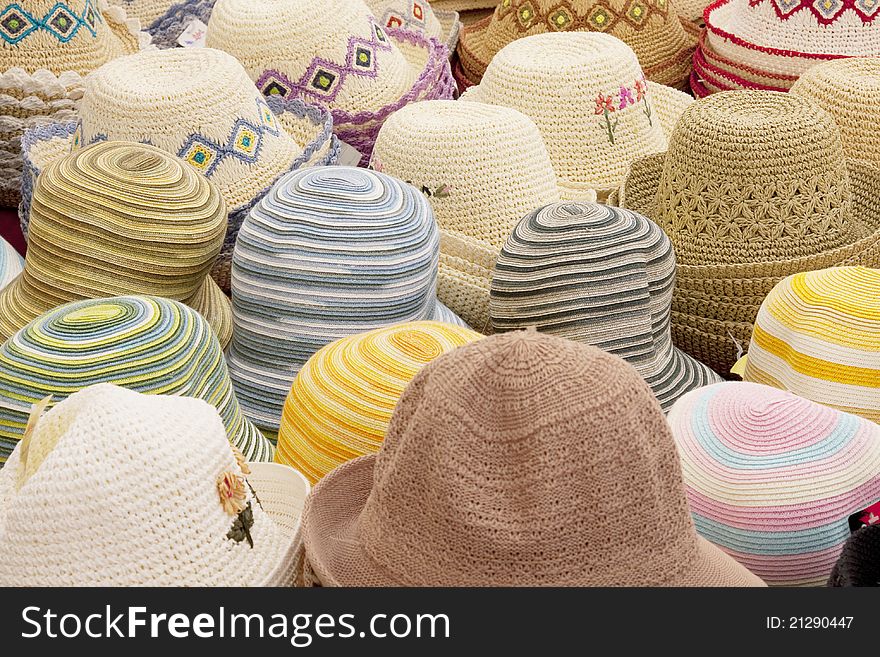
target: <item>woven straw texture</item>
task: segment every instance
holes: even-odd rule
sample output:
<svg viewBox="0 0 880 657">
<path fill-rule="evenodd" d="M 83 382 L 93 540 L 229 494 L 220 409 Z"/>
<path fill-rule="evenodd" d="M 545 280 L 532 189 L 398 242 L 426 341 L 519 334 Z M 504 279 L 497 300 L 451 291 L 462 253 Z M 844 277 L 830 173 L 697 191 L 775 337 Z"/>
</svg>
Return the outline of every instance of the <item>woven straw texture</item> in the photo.
<svg viewBox="0 0 880 657">
<path fill-rule="evenodd" d="M 668 153 L 635 162 L 622 190 L 621 205 L 645 214 L 659 224 L 673 241 L 678 263 L 677 283 L 673 306 L 673 338 L 677 346 L 722 374 L 728 372 L 751 337 L 752 326 L 762 300 L 783 277 L 796 273 L 838 265 L 880 266 L 880 211 L 874 197 L 880 181 L 880 171 L 870 163 L 846 159 L 839 131 L 831 116 L 807 99 L 790 94 L 739 91 L 715 94 L 686 109 L 671 138 Z"/>
<path fill-rule="evenodd" d="M 24 266 L 24 260 L 18 252 L 4 239 L 0 236 L 0 292 L 16 279 L 22 271 Z"/>
<path fill-rule="evenodd" d="M 295 528 L 279 522 L 261 505 L 261 478 L 248 476 L 230 447 L 217 411 L 203 400 L 143 395 L 109 384 L 92 386 L 69 397 L 38 420 L 28 443 L 18 446 L 0 475 L 0 548 L 5 556 L 0 567 L 0 586 L 277 586 L 291 584 L 290 566 Z M 218 491 L 218 480 L 227 473 L 241 481 L 243 501 L 251 504 L 253 523 L 249 533 L 254 545 L 227 537 L 237 518 L 226 511 Z M 298 488 L 300 499 L 291 498 L 287 505 L 294 508 L 309 490 L 303 481 Z"/>
<path fill-rule="evenodd" d="M 397 322 L 432 319 L 461 322 L 436 301 L 439 237 L 431 208 L 425 197 L 414 188 L 384 174 L 348 167 L 323 167 L 289 174 L 254 208 L 243 224 L 233 256 L 232 279 L 234 331 L 228 358 L 233 381 L 245 413 L 261 427 L 277 432 L 285 399 L 298 370 L 321 347 L 340 338 Z"/>
<path fill-rule="evenodd" d="M 499 0 L 432 0 L 430 3 L 435 10 L 458 11 L 458 12 L 471 11 L 493 8 L 498 4 Z"/>
<path fill-rule="evenodd" d="M 829 587 L 870 586 L 875 587 L 880 586 L 880 524 L 862 528 L 853 534 L 846 542 L 839 558 L 833 569 L 828 582 Z"/>
<path fill-rule="evenodd" d="M 691 69 L 690 59 L 695 45 L 695 38 L 685 31 L 670 0 L 648 0 L 636 3 L 624 0 L 501 0 L 493 15 L 464 29 L 460 37 L 458 52 L 464 74 L 474 84 L 479 83 L 490 62 L 501 49 L 519 39 L 537 34 L 579 31 L 605 33 L 623 40 L 634 50 L 648 79 L 666 85 L 681 87 L 685 85 Z"/>
<path fill-rule="evenodd" d="M 437 322 L 412 322 L 385 327 L 339 340 L 324 347 L 309 359 L 297 375 L 285 403 L 274 461 L 288 465 L 302 472 L 313 484 L 336 467 L 355 458 L 377 452 L 382 444 L 395 406 L 406 386 L 421 368 L 441 355 L 481 337 L 478 333 L 465 328 Z"/>
<path fill-rule="evenodd" d="M 599 347 L 630 362 L 651 387 L 666 412 L 679 396 L 690 390 L 721 380 L 715 373 L 672 346 L 670 311 L 675 280 L 675 255 L 668 237 L 653 222 L 633 212 L 594 204 L 556 203 L 530 213 L 515 228 L 499 255 L 493 276 L 490 312 L 494 330 L 500 332 L 534 326 L 540 331 Z"/>
<path fill-rule="evenodd" d="M 31 211 L 31 227 L 27 260 L 22 275 L 0 293 L 0 336 L 4 340 L 46 311 L 73 300 L 131 294 L 157 295 L 186 303 L 205 316 L 224 348 L 232 337 L 232 319 L 229 301 L 208 275 L 222 245 L 227 225 L 226 206 L 216 186 L 180 161 L 155 147 L 121 142 L 103 142 L 69 155 L 48 167 L 37 181 Z"/>
<path fill-rule="evenodd" d="M 366 0 L 367 5 L 380 24 L 388 28 L 402 28 L 418 32 L 428 37 L 432 37 L 445 44 L 450 53 L 454 53 L 458 41 L 461 25 L 457 11 L 435 11 L 429 3 L 424 0 Z"/>
<path fill-rule="evenodd" d="M 125 9 L 128 16 L 139 20 L 142 26 L 147 29 L 159 18 L 165 14 L 179 0 L 112 0 L 112 4 L 121 6 Z"/>
<path fill-rule="evenodd" d="M 435 101 L 411 105 L 396 113 L 385 123 L 377 141 L 372 161 L 372 167 L 413 184 L 428 196 L 441 233 L 439 299 L 477 331 L 489 332 L 489 292 L 494 261 L 510 232 L 523 216 L 538 207 L 560 199 L 550 159 L 539 131 L 528 117 L 512 109 L 478 103 Z"/>
<path fill-rule="evenodd" d="M 515 332 L 479 340 L 440 357 L 422 369 L 402 395 L 378 455 L 362 457 L 338 468 L 318 483 L 303 512 L 302 537 L 308 567 L 322 585 L 506 586 L 567 585 L 762 585 L 757 578 L 697 536 L 688 511 L 675 445 L 659 405 L 639 374 L 619 358 L 591 347 L 535 332 Z"/>
<path fill-rule="evenodd" d="M 789 390 L 802 397 L 880 422 L 880 270 L 861 267 L 838 267 L 791 276 L 778 283 L 764 301 L 756 318 L 743 379 Z"/>
<path fill-rule="evenodd" d="M 555 170 L 562 197 L 569 200 L 589 200 L 594 189 L 602 200 L 622 183 L 631 162 L 640 157 L 666 150 L 668 136 L 680 115 L 693 99 L 684 93 L 647 81 L 632 50 L 620 40 L 607 34 L 589 33 L 547 33 L 520 39 L 503 48 L 492 61 L 480 85 L 470 88 L 461 98 L 514 108 L 531 117 L 542 133 Z"/>
<path fill-rule="evenodd" d="M 880 501 L 880 426 L 852 415 L 842 413 L 785 392 L 753 383 L 727 382 L 690 393 L 673 406 L 668 419 L 679 448 L 689 503 L 698 532 L 771 585 L 824 585 L 846 539 L 850 536 L 849 516 Z"/>
<path fill-rule="evenodd" d="M 0 346 L 0 463 L 5 460 L 23 434 L 32 404 L 51 394 L 56 403 L 79 390 L 98 383 L 114 383 L 139 392 L 197 397 L 215 406 L 222 417 L 228 438 L 252 461 L 272 461 L 273 447 L 242 414 L 230 382 L 226 364 L 219 343 L 205 320 L 193 310 L 177 302 L 155 297 L 128 296 L 73 302 L 43 315 Z"/>
</svg>

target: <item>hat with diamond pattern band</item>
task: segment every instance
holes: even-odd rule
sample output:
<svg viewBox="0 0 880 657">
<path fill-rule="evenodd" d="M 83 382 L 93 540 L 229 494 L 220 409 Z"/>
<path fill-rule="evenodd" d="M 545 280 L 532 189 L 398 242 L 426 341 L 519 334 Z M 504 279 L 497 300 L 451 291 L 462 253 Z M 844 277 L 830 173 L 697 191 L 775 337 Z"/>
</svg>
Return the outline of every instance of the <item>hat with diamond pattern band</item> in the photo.
<svg viewBox="0 0 880 657">
<path fill-rule="evenodd" d="M 446 45 L 452 55 L 455 51 L 461 27 L 458 11 L 437 11 L 425 0 L 366 0 L 366 3 L 378 20 L 388 28 L 402 28 L 419 32 L 437 39 Z"/>
<path fill-rule="evenodd" d="M 672 309 L 673 339 L 676 346 L 725 375 L 747 347 L 760 305 L 776 283 L 792 274 L 841 265 L 880 266 L 880 211 L 875 200 L 880 184 L 880 166 L 847 157 L 835 119 L 811 100 L 787 93 L 734 91 L 714 94 L 695 103 L 685 111 L 671 135 L 668 152 L 635 161 L 620 192 L 620 205 L 650 217 L 670 236 L 677 256 L 677 280 Z"/>
</svg>

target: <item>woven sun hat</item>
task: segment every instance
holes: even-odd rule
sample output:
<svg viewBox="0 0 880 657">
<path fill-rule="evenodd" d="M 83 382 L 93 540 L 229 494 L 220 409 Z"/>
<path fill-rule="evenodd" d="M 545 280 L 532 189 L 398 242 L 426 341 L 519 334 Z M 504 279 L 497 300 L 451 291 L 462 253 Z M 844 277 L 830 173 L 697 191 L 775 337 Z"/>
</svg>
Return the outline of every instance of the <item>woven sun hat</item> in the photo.
<svg viewBox="0 0 880 657">
<path fill-rule="evenodd" d="M 24 260 L 20 254 L 4 239 L 0 236 L 0 292 L 16 279 L 22 271 L 24 267 Z"/>
<path fill-rule="evenodd" d="M 154 21 L 166 13 L 173 5 L 178 4 L 178 0 L 110 0 L 111 4 L 123 7 L 129 17 L 138 19 L 141 26 L 148 31 Z"/>
<path fill-rule="evenodd" d="M 96 298 L 128 294 L 148 294 L 179 300 L 194 308 L 208 321 L 224 348 L 232 334 L 232 315 L 229 301 L 209 275 L 223 242 L 227 224 L 227 208 L 216 186 L 176 158 L 155 147 L 123 142 L 103 142 L 73 153 L 47 167 L 38 180 L 32 201 L 29 245 L 23 273 L 0 293 L 0 339 L 8 338 L 43 313 L 76 299 Z"/>
<path fill-rule="evenodd" d="M 455 87 L 448 61 L 448 49 L 436 39 L 417 32 L 401 28 L 386 30 L 362 0 L 266 0 L 256 3 L 251 0 L 217 0 L 208 26 L 207 45 L 225 49 L 240 60 L 263 93 L 288 98 L 299 98 L 331 110 L 336 136 L 362 154 L 361 164 L 367 165 L 374 141 L 383 121 L 391 114 L 407 104 L 422 100 L 453 97 Z"/>
<path fill-rule="evenodd" d="M 112 140 L 148 143 L 177 156 L 217 185 L 229 211 L 229 226 L 224 245 L 212 273 L 221 288 L 228 291 L 230 262 L 237 232 L 247 212 L 285 172 L 302 167 L 335 162 L 338 146 L 332 134 L 332 120 L 326 112 L 296 100 L 266 102 L 238 62 L 225 52 L 206 48 L 181 48 L 174 50 L 152 50 L 117 59 L 100 68 L 88 78 L 80 105 L 78 126 L 55 125 L 37 129 L 38 134 L 26 137 L 25 172 L 23 184 L 22 222 L 25 233 L 29 219 L 29 191 L 38 174 L 58 156 L 99 141 Z"/>
<path fill-rule="evenodd" d="M 756 318 L 742 379 L 782 388 L 806 398 L 880 423 L 880 270 L 861 267 L 835 267 L 792 275 L 777 284 L 763 302 Z"/>
<path fill-rule="evenodd" d="M 677 279 L 672 311 L 674 344 L 722 374 L 726 374 L 748 344 L 759 307 L 774 285 L 788 275 L 839 265 L 880 266 L 880 212 L 875 199 L 880 183 L 880 170 L 871 163 L 847 158 L 838 128 L 832 117 L 811 100 L 787 93 L 737 91 L 716 94 L 695 103 L 684 112 L 671 137 L 668 152 L 635 161 L 621 192 L 620 204 L 650 217 L 670 236 L 677 256 Z"/>
<path fill-rule="evenodd" d="M 461 98 L 514 108 L 532 118 L 540 130 L 551 157 L 563 198 L 581 200 L 586 191 L 595 189 L 603 200 L 622 183 L 631 161 L 666 149 L 668 136 L 678 118 L 694 98 L 674 89 L 646 80 L 631 48 L 615 37 L 600 33 L 572 32 L 542 34 L 517 40 L 506 46 L 495 56 L 480 84 L 466 91 Z"/>
<path fill-rule="evenodd" d="M 880 586 L 880 523 L 863 527 L 853 533 L 844 545 L 839 558 L 833 569 L 828 582 L 828 587 Z"/>
<path fill-rule="evenodd" d="M 675 281 L 675 256 L 670 240 L 657 225 L 637 213 L 597 204 L 563 202 L 552 204 L 530 213 L 516 226 L 497 259 L 492 282 L 490 314 L 496 333 L 535 326 L 539 331 L 593 345 L 623 358 L 633 365 L 651 387 L 665 412 L 686 391 L 721 381 L 716 373 L 672 346 L 670 311 Z"/>
<path fill-rule="evenodd" d="M 288 465 L 303 473 L 310 482 L 315 483 L 336 467 L 355 458 L 377 452 L 385 436 L 394 408 L 406 386 L 421 368 L 441 355 L 482 337 L 474 331 L 447 323 L 422 321 L 397 324 L 341 339 L 324 347 L 309 359 L 296 376 L 284 406 L 274 462 Z"/>
<path fill-rule="evenodd" d="M 679 449 L 688 500 L 698 532 L 769 584 L 787 586 L 824 584 L 850 532 L 850 518 L 880 501 L 880 427 L 870 421 L 820 405 L 784 391 L 753 383 L 726 382 L 691 392 L 679 400 L 667 416 Z"/>
<path fill-rule="evenodd" d="M 292 566 L 301 510 L 310 485 L 294 469 L 267 463 L 249 463 L 227 442 L 223 424 L 214 407 L 199 399 L 160 395 L 145 395 L 109 384 L 99 384 L 73 394 L 40 417 L 40 406 L 34 408 L 27 437 L 17 446 L 0 475 L 0 548 L 5 556 L 0 567 L 0 586 L 290 586 L 293 582 Z"/>
<path fill-rule="evenodd" d="M 345 463 L 318 482 L 304 509 L 301 528 L 303 562 L 298 581 L 334 586 L 761 586 L 760 580 L 696 534 L 688 509 L 675 445 L 659 405 L 640 375 L 621 359 L 589 346 L 532 331 L 519 331 L 478 340 L 437 358 L 417 374 L 400 398 L 379 453 Z"/>
<path fill-rule="evenodd" d="M 252 461 L 272 461 L 273 447 L 242 413 L 232 388 L 222 350 L 208 324 L 197 312 L 178 302 L 157 297 L 127 296 L 73 302 L 42 315 L 0 346 L 0 464 L 4 462 L 24 433 L 31 405 L 50 395 L 58 402 L 79 390 L 98 383 L 114 383 L 142 393 L 178 395 L 203 399 L 216 407 L 222 417 L 229 439 Z"/>
<path fill-rule="evenodd" d="M 439 237 L 430 204 L 418 190 L 392 177 L 365 169 L 338 166 L 307 169 L 287 176 L 252 210 L 242 227 L 234 253 L 232 271 L 232 288 L 234 329 L 228 360 L 233 383 L 246 415 L 267 431 L 278 431 L 285 400 L 298 370 L 323 346 L 344 337 L 399 322 L 433 320 L 462 324 L 436 297 Z"/>
<path fill-rule="evenodd" d="M 691 69 L 690 59 L 696 43 L 696 37 L 685 30 L 670 0 L 571 0 L 560 2 L 556 0 L 501 0 L 493 15 L 462 30 L 457 51 L 464 77 L 472 84 L 479 84 L 490 63 L 503 48 L 521 38 L 538 34 L 568 32 L 594 32 L 616 37 L 627 43 L 635 53 L 648 79 L 661 84 L 682 88 L 686 83 Z M 614 62 L 608 65 L 613 70 Z M 546 86 L 555 86 L 555 81 Z"/>
<path fill-rule="evenodd" d="M 122 7 L 108 7 L 106 0 L 30 0 L 26 2 L 0 2 L 0 95 L 0 206 L 14 206 L 18 204 L 22 165 L 20 146 L 21 135 L 28 129 L 48 122 L 69 120 L 74 117 L 77 103 L 82 94 L 83 78 L 105 62 L 148 46 L 150 36 L 141 32 L 137 20 L 129 19 Z"/>
<path fill-rule="evenodd" d="M 450 53 L 454 53 L 458 40 L 461 27 L 458 11 L 435 11 L 429 3 L 424 0 L 366 0 L 367 5 L 379 22 L 387 28 L 402 28 L 418 32 L 434 38 L 446 45 Z"/>
<path fill-rule="evenodd" d="M 558 201 L 560 194 L 547 150 L 535 123 L 517 110 L 473 102 L 433 101 L 410 105 L 391 116 L 380 132 L 373 154 L 371 167 L 411 183 L 429 198 L 440 232 L 439 299 L 480 333 L 489 331 L 489 290 L 495 260 L 510 232 L 523 216 L 538 206 Z"/>
</svg>

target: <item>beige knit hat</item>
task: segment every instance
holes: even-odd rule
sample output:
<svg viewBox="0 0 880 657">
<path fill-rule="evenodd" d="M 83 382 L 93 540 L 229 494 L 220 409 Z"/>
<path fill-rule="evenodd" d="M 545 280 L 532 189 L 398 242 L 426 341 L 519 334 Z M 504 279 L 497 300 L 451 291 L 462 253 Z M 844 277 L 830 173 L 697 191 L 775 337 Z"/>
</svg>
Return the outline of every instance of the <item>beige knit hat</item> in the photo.
<svg viewBox="0 0 880 657">
<path fill-rule="evenodd" d="M 431 101 L 410 105 L 392 115 L 380 131 L 373 154 L 372 168 L 409 182 L 429 197 L 440 232 L 440 255 L 438 299 L 479 332 L 489 332 L 489 295 L 495 259 L 513 228 L 524 215 L 539 206 L 558 201 L 560 197 L 550 159 L 538 129 L 530 119 L 516 110 L 473 102 Z"/>
<path fill-rule="evenodd" d="M 343 464 L 318 483 L 304 510 L 302 524 L 303 573 L 298 574 L 300 582 L 313 579 L 325 586 L 761 586 L 762 582 L 697 534 L 689 513 L 677 451 L 666 420 L 650 389 L 633 368 L 617 357 L 588 346 L 531 331 L 520 331 L 479 340 L 437 358 L 420 371 L 402 394 L 379 453 Z"/>
<path fill-rule="evenodd" d="M 880 169 L 867 162 L 847 159 L 834 118 L 810 100 L 793 94 L 737 91 L 715 94 L 687 108 L 671 137 L 668 152 L 636 161 L 621 191 L 621 205 L 650 217 L 670 235 L 678 258 L 677 283 L 673 306 L 673 338 L 678 347 L 722 373 L 727 372 L 747 345 L 760 304 L 776 283 L 790 274 L 844 264 L 880 265 L 880 209 L 875 201 L 880 184 Z"/>
<path fill-rule="evenodd" d="M 602 200 L 621 184 L 631 162 L 637 158 L 666 150 L 668 136 L 681 113 L 693 100 L 690 96 L 671 88 L 646 80 L 632 49 L 620 40 L 607 34 L 583 32 L 541 34 L 516 40 L 503 48 L 492 60 L 481 83 L 465 92 L 461 98 L 515 108 L 532 118 L 542 133 L 553 163 L 563 199 L 580 201 L 585 190 L 596 190 Z"/>
<path fill-rule="evenodd" d="M 435 38 L 446 45 L 450 53 L 454 53 L 458 40 L 461 27 L 458 11 L 435 11 L 426 0 L 365 0 L 367 5 L 378 20 L 387 28 L 403 28 L 419 32 L 429 37 Z"/>
</svg>

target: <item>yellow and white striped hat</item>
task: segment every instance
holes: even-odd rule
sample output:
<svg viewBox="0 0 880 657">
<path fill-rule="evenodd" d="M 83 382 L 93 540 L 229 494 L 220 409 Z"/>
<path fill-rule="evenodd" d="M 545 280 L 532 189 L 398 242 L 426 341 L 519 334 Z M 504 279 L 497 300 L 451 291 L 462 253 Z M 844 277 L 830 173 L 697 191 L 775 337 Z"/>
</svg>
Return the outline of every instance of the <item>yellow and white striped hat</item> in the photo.
<svg viewBox="0 0 880 657">
<path fill-rule="evenodd" d="M 835 267 L 789 276 L 774 287 L 763 303 L 758 314 L 743 375 L 744 380 L 761 383 L 788 390 L 813 401 L 880 422 L 880 270 L 863 267 Z"/>
</svg>

